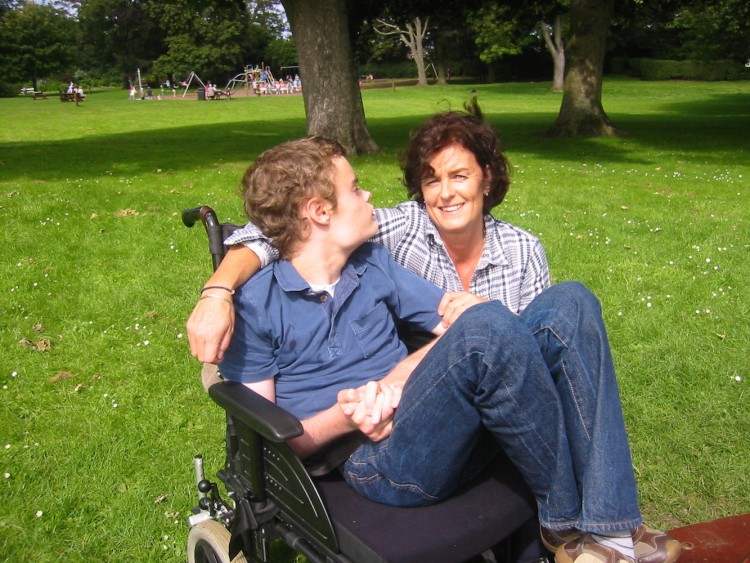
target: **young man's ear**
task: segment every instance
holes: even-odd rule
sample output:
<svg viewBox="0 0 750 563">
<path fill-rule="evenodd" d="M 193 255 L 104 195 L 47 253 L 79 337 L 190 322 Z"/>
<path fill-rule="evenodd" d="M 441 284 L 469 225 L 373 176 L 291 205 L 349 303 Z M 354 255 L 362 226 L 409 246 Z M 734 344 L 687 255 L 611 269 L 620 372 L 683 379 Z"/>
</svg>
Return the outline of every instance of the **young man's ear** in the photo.
<svg viewBox="0 0 750 563">
<path fill-rule="evenodd" d="M 332 206 L 330 202 L 320 197 L 313 197 L 306 202 L 303 206 L 303 216 L 307 217 L 311 222 L 321 225 L 329 225 Z"/>
</svg>

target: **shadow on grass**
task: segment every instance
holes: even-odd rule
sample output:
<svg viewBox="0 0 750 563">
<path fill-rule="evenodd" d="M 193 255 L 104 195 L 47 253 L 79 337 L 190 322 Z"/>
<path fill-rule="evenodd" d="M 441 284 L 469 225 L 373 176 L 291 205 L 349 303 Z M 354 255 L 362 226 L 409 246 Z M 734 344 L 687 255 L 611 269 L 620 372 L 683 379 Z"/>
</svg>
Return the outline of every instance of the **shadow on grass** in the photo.
<svg viewBox="0 0 750 563">
<path fill-rule="evenodd" d="M 0 183 L 20 179 L 42 181 L 55 181 L 69 178 L 94 177 L 107 175 L 120 176 L 134 176 L 158 170 L 187 171 L 226 162 L 250 163 L 260 152 L 285 140 L 305 135 L 305 120 L 292 119 L 284 121 L 222 123 L 197 125 L 108 135 L 90 135 L 76 140 L 0 143 Z"/>
<path fill-rule="evenodd" d="M 251 123 L 241 122 L 197 125 L 109 135 L 91 135 L 77 140 L 1 143 L 0 182 L 11 182 L 15 180 L 48 181 L 109 175 L 132 176 L 159 170 L 186 171 L 224 163 L 249 164 L 260 152 L 285 140 L 305 135 L 304 118 Z M 746 158 L 748 143 L 747 131 L 750 126 L 750 96 L 738 94 L 712 96 L 698 102 L 665 103 L 660 113 L 613 113 L 610 117 L 626 135 L 622 138 L 606 139 L 549 139 L 543 134 L 553 123 L 556 115 L 552 113 L 488 113 L 486 117 L 499 130 L 506 149 L 516 154 L 535 154 L 547 160 L 556 161 L 641 164 L 654 162 L 660 152 L 669 151 L 699 156 L 702 162 L 716 165 L 735 164 Z M 369 130 L 384 153 L 383 158 L 391 158 L 404 150 L 409 134 L 426 119 L 426 115 L 418 115 L 368 119 Z"/>
</svg>

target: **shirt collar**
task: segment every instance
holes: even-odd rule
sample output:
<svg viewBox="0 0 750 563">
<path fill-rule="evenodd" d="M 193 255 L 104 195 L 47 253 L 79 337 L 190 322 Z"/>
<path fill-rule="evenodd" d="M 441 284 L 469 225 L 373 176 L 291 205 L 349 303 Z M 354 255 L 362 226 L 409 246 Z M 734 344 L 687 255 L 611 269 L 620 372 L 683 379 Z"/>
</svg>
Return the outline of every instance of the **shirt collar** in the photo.
<svg viewBox="0 0 750 563">
<path fill-rule="evenodd" d="M 511 265 L 504 252 L 500 236 L 495 227 L 495 220 L 493 216 L 488 213 L 483 216 L 485 231 L 485 243 L 482 255 L 476 269 L 481 269 L 490 265 L 503 266 Z M 425 233 L 430 243 L 445 248 L 444 244 L 438 230 L 428 215 L 425 227 Z M 426 208 L 423 209 L 427 213 Z"/>
<path fill-rule="evenodd" d="M 495 218 L 489 214 L 484 214 L 485 238 L 485 245 L 482 257 L 478 266 L 479 269 L 489 265 L 502 266 L 506 267 L 511 265 L 509 260 L 508 260 L 504 251 L 499 231 L 496 227 Z"/>
<path fill-rule="evenodd" d="M 298 292 L 311 292 L 310 284 L 302 277 L 290 261 L 282 259 L 273 263 L 274 275 L 282 290 L 287 293 Z M 366 262 L 357 259 L 357 252 L 349 259 L 342 271 L 340 280 L 338 285 L 349 285 L 346 282 L 362 275 L 366 267 Z"/>
</svg>

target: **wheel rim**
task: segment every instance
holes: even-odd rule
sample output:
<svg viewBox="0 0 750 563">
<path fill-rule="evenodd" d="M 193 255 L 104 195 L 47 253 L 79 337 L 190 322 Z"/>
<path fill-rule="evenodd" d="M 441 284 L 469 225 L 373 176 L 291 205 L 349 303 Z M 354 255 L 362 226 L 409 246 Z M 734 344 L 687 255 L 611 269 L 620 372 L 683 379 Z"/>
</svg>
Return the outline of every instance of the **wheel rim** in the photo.
<svg viewBox="0 0 750 563">
<path fill-rule="evenodd" d="M 207 541 L 200 539 L 196 544 L 194 550 L 195 563 L 221 563 L 221 557 L 217 554 L 212 545 L 210 545 Z"/>
</svg>

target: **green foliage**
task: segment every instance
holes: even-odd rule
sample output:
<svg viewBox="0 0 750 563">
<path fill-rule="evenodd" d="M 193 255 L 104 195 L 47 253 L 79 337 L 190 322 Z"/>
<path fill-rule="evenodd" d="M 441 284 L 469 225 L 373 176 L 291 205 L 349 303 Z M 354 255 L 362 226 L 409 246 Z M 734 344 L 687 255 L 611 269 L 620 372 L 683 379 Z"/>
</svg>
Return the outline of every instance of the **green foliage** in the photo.
<svg viewBox="0 0 750 563">
<path fill-rule="evenodd" d="M 288 35 L 289 31 L 285 16 L 283 9 L 279 3 L 273 0 L 252 0 L 247 3 L 247 7 L 251 24 L 256 25 L 261 28 L 268 31 L 274 37 L 281 37 Z"/>
<path fill-rule="evenodd" d="M 377 78 L 417 78 L 417 72 L 415 64 L 411 61 L 403 61 L 387 63 L 389 62 L 378 63 L 370 62 L 360 67 L 360 75 L 366 76 L 371 74 Z"/>
<path fill-rule="evenodd" d="M 744 61 L 748 55 L 747 41 L 750 36 L 750 4 L 743 0 L 703 0 L 699 2 L 688 2 L 676 12 L 673 20 L 669 23 L 668 28 L 678 33 L 682 40 L 680 51 L 680 58 L 706 60 L 731 58 Z"/>
<path fill-rule="evenodd" d="M 0 211 L 5 245 L 0 246 L 0 289 L 2 293 L 0 397 L 0 552 L 6 561 L 185 561 L 188 511 L 197 503 L 191 456 L 203 452 L 208 476 L 214 476 L 223 461 L 224 418 L 199 386 L 199 364 L 189 356 L 183 325 L 211 268 L 202 227 L 187 230 L 178 219 L 182 208 L 213 204 L 222 220 L 244 221 L 237 185 L 246 166 L 265 148 L 306 133 L 304 108 L 301 96 L 236 97 L 219 103 L 177 99 L 129 102 L 124 91 L 93 92 L 82 105 L 19 98 L 0 100 Z M 643 511 L 648 522 L 663 529 L 745 512 L 750 494 L 748 437 L 750 314 L 747 141 L 750 118 L 750 82 L 647 82 L 619 79 L 604 81 L 604 104 L 610 118 L 629 135 L 617 138 L 553 140 L 541 135 L 555 119 L 561 99 L 546 83 L 363 90 L 368 125 L 383 154 L 352 159 L 362 186 L 372 191 L 374 205 L 393 205 L 405 199 L 396 160 L 412 130 L 434 111 L 460 107 L 474 88 L 489 120 L 499 129 L 513 167 L 511 191 L 494 214 L 536 234 L 544 242 L 555 281 L 577 279 L 587 284 L 601 299 L 614 352 Z"/>
<path fill-rule="evenodd" d="M 151 2 L 148 11 L 161 22 L 166 35 L 167 52 L 154 61 L 154 69 L 158 74 L 184 76 L 194 71 L 205 80 L 225 79 L 232 72 L 242 68 L 241 63 L 245 34 L 248 28 L 248 15 L 243 5 L 232 3 L 205 3 L 197 13 L 191 7 L 190 0 L 175 0 L 169 3 Z"/>
<path fill-rule="evenodd" d="M 60 11 L 48 5 L 38 4 L 30 1 L 22 4 L 15 9 L 4 13 L 0 22 L 0 51 L 4 54 L 0 61 L 0 71 L 5 81 L 17 81 L 35 83 L 39 79 L 49 77 L 64 70 L 73 60 L 72 54 L 75 37 L 75 30 L 73 21 Z"/>
<path fill-rule="evenodd" d="M 513 55 L 521 53 L 523 47 L 531 41 L 530 30 L 519 28 L 518 22 L 514 17 L 514 12 L 507 6 L 491 3 L 483 6 L 469 17 L 468 21 L 475 33 L 477 46 L 479 50 L 479 59 L 486 63 L 493 62 L 507 55 Z"/>
<path fill-rule="evenodd" d="M 162 51 L 164 47 L 162 30 L 158 19 L 148 12 L 145 2 L 126 0 L 84 0 L 78 10 L 79 27 L 78 46 L 79 65 L 98 75 L 118 75 L 122 84 L 124 77 L 134 78 L 137 68 L 147 73 L 152 69 L 152 62 Z"/>
<path fill-rule="evenodd" d="M 641 58 L 707 61 L 730 59 L 744 62 L 748 55 L 747 44 L 750 33 L 750 5 L 744 0 L 672 0 L 668 2 L 616 2 L 612 28 L 610 32 L 610 40 L 615 56 L 629 58 Z"/>
<path fill-rule="evenodd" d="M 273 72 L 280 72 L 281 67 L 295 65 L 298 61 L 296 48 L 293 40 L 279 38 L 273 40 L 266 48 L 264 52 L 264 59 L 266 66 L 270 66 Z"/>
<path fill-rule="evenodd" d="M 646 80 L 659 80 L 680 79 L 713 81 L 750 79 L 750 75 L 744 65 L 734 60 L 696 61 L 686 61 L 643 59 L 628 59 L 626 63 L 628 68 L 632 69 L 637 75 Z"/>
</svg>

